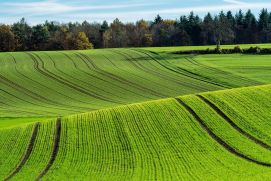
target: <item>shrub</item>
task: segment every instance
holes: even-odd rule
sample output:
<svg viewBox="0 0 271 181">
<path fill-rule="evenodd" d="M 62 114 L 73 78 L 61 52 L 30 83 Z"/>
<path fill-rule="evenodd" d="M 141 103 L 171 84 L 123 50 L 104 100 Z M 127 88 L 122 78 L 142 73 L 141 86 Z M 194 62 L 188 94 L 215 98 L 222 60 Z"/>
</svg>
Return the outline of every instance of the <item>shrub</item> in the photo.
<svg viewBox="0 0 271 181">
<path fill-rule="evenodd" d="M 245 51 L 245 53 L 256 54 L 260 54 L 261 52 L 261 48 L 257 46 L 255 47 L 251 47 Z"/>
<path fill-rule="evenodd" d="M 271 48 L 263 48 L 263 50 L 262 48 L 260 53 L 263 54 L 271 54 Z"/>
<path fill-rule="evenodd" d="M 265 48 L 261 49 L 261 48 L 257 46 L 255 47 L 251 47 L 247 49 L 243 49 L 239 46 L 235 46 L 234 48 L 230 49 L 224 49 L 218 48 L 212 49 L 208 48 L 204 50 L 191 50 L 183 51 L 173 52 L 176 54 L 230 54 L 237 53 L 254 54 L 271 54 L 271 48 Z"/>
<path fill-rule="evenodd" d="M 215 53 L 219 54 L 223 53 L 222 49 L 220 47 L 218 48 L 219 47 L 215 48 Z"/>
<path fill-rule="evenodd" d="M 243 49 L 238 45 L 239 46 L 235 46 L 233 49 L 233 53 L 243 53 Z"/>
</svg>

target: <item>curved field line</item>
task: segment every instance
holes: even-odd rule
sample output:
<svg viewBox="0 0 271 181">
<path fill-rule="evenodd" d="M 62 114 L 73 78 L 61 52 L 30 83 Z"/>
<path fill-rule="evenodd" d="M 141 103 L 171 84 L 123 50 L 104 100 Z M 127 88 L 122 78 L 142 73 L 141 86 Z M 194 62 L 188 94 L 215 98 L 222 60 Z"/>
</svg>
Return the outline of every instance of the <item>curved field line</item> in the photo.
<svg viewBox="0 0 271 181">
<path fill-rule="evenodd" d="M 18 88 L 15 86 L 18 84 L 14 84 L 10 85 L 5 83 L 3 83 L 9 87 L 10 87 L 14 89 L 19 92 L 21 92 L 19 88 L 21 88 L 21 90 L 24 90 L 29 92 L 35 95 L 38 95 L 38 97 L 42 98 L 40 99 L 38 100 L 42 102 L 48 101 L 46 102 L 50 104 L 48 105 L 60 105 L 55 102 L 48 99 L 25 88 L 21 86 Z M 23 99 L 6 91 L 2 89 L 0 89 L 2 91 L 24 102 L 28 103 L 32 105 L 38 106 L 46 108 L 56 108 L 54 107 L 42 105 L 32 102 L 28 101 L 25 99 Z M 22 92 L 26 95 L 36 100 L 37 98 L 32 95 L 26 93 L 26 92 Z M 60 108 L 57 109 L 63 110 L 70 111 L 70 110 L 58 107 Z M 51 114 L 54 112 L 48 112 L 47 110 L 47 113 Z M 46 100 L 45 101 L 41 100 L 42 99 Z M 1 76 L 0 74 L 0 78 L 1 80 Z"/>
<path fill-rule="evenodd" d="M 143 77 L 136 74 L 125 69 L 121 68 L 115 64 L 114 64 L 112 60 L 111 60 L 105 55 L 102 56 L 107 60 L 117 69 L 123 72 L 127 72 L 126 73 L 138 78 L 145 80 L 146 80 L 148 79 L 144 78 Z M 142 94 L 137 93 L 137 94 L 146 98 L 150 99 L 151 98 L 147 96 Z"/>
<path fill-rule="evenodd" d="M 17 99 L 26 103 L 30 103 L 28 104 L 38 106 L 46 108 L 51 108 L 46 106 L 45 106 L 31 102 L 19 97 L 20 96 L 17 96 L 8 92 L 9 91 L 4 90 L 0 88 L 0 92 L 1 91 L 8 95 Z M 55 114 L 52 112 L 44 111 L 44 110 L 42 111 L 48 114 Z M 17 107 L 17 106 L 6 104 L 8 103 L 3 103 L 6 105 L 8 105 L 12 107 Z M 15 105 L 16 103 L 17 102 L 12 101 L 13 102 L 14 102 Z M 9 100 L 10 101 L 11 103 L 11 100 Z"/>
<path fill-rule="evenodd" d="M 34 53 L 35 56 L 41 61 L 41 65 L 42 69 L 39 69 L 42 71 L 48 75 L 54 75 L 49 77 L 54 77 L 54 79 L 63 84 L 67 85 L 67 86 L 76 90 L 82 93 L 98 99 L 100 99 L 104 101 L 116 103 L 121 103 L 121 102 L 108 99 L 103 96 L 96 93 L 90 92 L 90 90 L 88 90 L 77 84 L 75 84 L 72 82 L 64 78 L 53 73 L 49 71 L 45 68 L 43 60 L 40 57 L 40 56 Z M 37 59 L 36 58 L 37 67 L 39 68 L 39 63 Z M 33 57 L 35 58 L 34 55 Z"/>
<path fill-rule="evenodd" d="M 16 90 L 20 92 L 22 91 L 25 94 L 30 97 L 34 99 L 35 99 L 39 98 L 38 99 L 43 102 L 46 101 L 49 103 L 53 103 L 57 105 L 60 103 L 58 103 L 48 99 L 47 98 L 40 95 L 20 85 L 15 82 L 12 81 L 5 77 L 0 74 L 0 81 L 5 84 L 9 87 L 11 87 Z M 2 82 L 1 80 L 2 78 Z M 14 62 L 14 59 L 13 60 Z"/>
<path fill-rule="evenodd" d="M 166 96 L 162 94 L 148 88 L 140 85 L 140 84 L 135 83 L 124 78 L 111 73 L 107 71 L 101 69 L 96 65 L 95 64 L 88 56 L 81 53 L 79 54 L 86 59 L 92 66 L 92 67 L 105 75 L 106 75 L 106 76 L 118 81 L 119 82 L 121 82 L 125 84 L 129 84 L 129 85 L 141 90 L 147 91 L 156 96 L 160 97 L 163 96 L 161 97 L 166 97 Z"/>
<path fill-rule="evenodd" d="M 30 104 L 33 105 L 42 107 L 47 108 L 54 108 L 54 109 L 57 107 L 53 107 L 49 106 L 50 105 L 61 105 L 65 107 L 58 107 L 56 108 L 60 110 L 69 111 L 73 111 L 72 109 L 64 108 L 66 107 L 73 108 L 82 108 L 84 107 L 77 107 L 70 105 L 68 106 L 64 104 L 55 102 L 56 101 L 50 101 L 51 104 L 50 104 L 47 106 L 42 105 L 31 102 L 21 98 L 6 91 L 2 89 L 0 89 L 2 91 L 16 98 L 17 98 L 17 99 Z M 33 80 L 27 77 L 26 78 L 34 82 L 36 82 L 36 81 Z M 55 114 L 52 112 L 48 112 L 47 110 L 47 113 L 51 114 Z M 20 73 L 23 77 L 25 77 L 24 75 Z M 39 84 L 39 85 L 43 86 L 43 85 L 37 82 Z M 46 101 L 49 101 L 49 99 L 46 99 Z M 64 96 L 66 95 L 62 94 L 60 94 Z M 47 87 L 46 87 L 46 88 L 50 89 Z M 30 96 L 30 97 L 34 98 L 31 96 Z M 87 109 L 87 108 L 83 108 L 85 109 Z M 16 90 L 18 91 L 17 88 Z"/>
<path fill-rule="evenodd" d="M 41 62 L 41 69 L 39 66 L 39 62 L 36 58 L 35 56 L 30 53 L 27 53 L 31 58 L 33 60 L 35 69 L 42 74 L 47 77 L 51 78 L 51 79 L 56 81 L 73 89 L 84 94 L 93 98 L 99 99 L 108 102 L 114 102 L 109 100 L 108 100 L 95 94 L 90 93 L 89 90 L 86 90 L 78 85 L 75 84 L 67 80 L 62 78 L 62 77 L 56 75 L 51 72 L 50 72 L 44 68 L 44 64 L 40 57 L 39 56 L 35 54 Z M 113 103 L 117 103 L 119 102 L 115 102 Z"/>
<path fill-rule="evenodd" d="M 136 61 L 136 63 L 140 65 L 147 71 L 145 72 L 152 72 L 153 76 L 155 74 L 160 74 L 155 76 L 158 76 L 169 81 L 173 82 L 178 85 L 193 89 L 204 91 L 204 92 L 210 90 L 205 86 L 192 81 L 185 81 L 182 79 L 181 78 L 179 73 L 177 76 L 174 72 L 170 71 L 164 67 L 160 65 L 156 61 L 156 59 L 150 56 L 149 56 L 151 61 L 147 61 L 148 64 L 160 71 L 156 71 L 147 68 L 147 66 L 141 65 L 141 62 L 140 61 Z M 131 50 L 135 52 L 139 55 L 143 54 L 146 55 L 144 52 L 141 52 L 134 49 Z M 185 77 L 187 80 L 187 76 L 182 76 Z M 159 73 L 161 71 L 165 73 Z M 176 76 L 178 77 L 176 79 L 175 75 Z M 171 73 L 172 76 L 171 77 L 170 74 Z M 173 76 L 174 75 L 174 78 Z M 183 81 L 180 81 L 181 80 Z"/>
<path fill-rule="evenodd" d="M 16 71 L 20 76 L 25 78 L 31 81 L 36 83 L 41 86 L 46 87 L 44 88 L 49 89 L 54 90 L 44 85 L 39 82 L 32 79 L 28 77 L 19 71 L 17 67 L 17 62 L 14 56 L 10 54 L 15 65 L 15 69 Z M 57 106 L 59 105 L 66 106 L 67 106 L 67 105 L 53 101 L 50 100 L 45 98 L 46 97 L 40 96 L 41 95 L 35 93 L 35 95 L 39 95 L 39 97 L 40 97 L 51 103 L 54 103 L 52 104 Z M 25 100 L 15 96 L 16 95 L 12 95 L 12 96 L 16 97 L 16 98 L 28 103 L 31 103 L 29 104 L 40 106 L 39 104 L 34 104 L 33 102 L 27 101 Z M 58 107 L 58 109 L 67 111 L 71 111 L 71 109 L 67 109 Z M 60 93 L 55 90 L 54 91 L 62 95 L 63 96 L 67 97 L 71 99 L 73 98 L 67 96 L 64 94 Z M 41 107 L 52 108 L 48 106 L 47 106 L 43 106 Z M 68 106 L 71 107 L 77 108 L 79 107 L 75 107 L 70 105 Z M 33 98 L 32 95 L 31 97 Z M 17 88 L 16 90 L 18 90 Z M 2 91 L 4 91 L 3 89 Z M 10 94 L 11 95 L 10 93 L 7 94 Z"/>
<path fill-rule="evenodd" d="M 40 125 L 40 123 L 36 123 L 34 127 L 32 135 L 30 140 L 26 151 L 24 155 L 23 155 L 21 160 L 14 170 L 4 179 L 4 181 L 8 181 L 9 180 L 17 174 L 23 167 L 30 156 L 32 152 L 35 142 L 38 132 Z"/>
<path fill-rule="evenodd" d="M 136 95 L 139 96 L 150 99 L 150 97 L 145 96 L 145 95 L 134 92 L 122 86 L 116 84 L 111 81 L 109 81 L 105 79 L 103 79 L 100 77 L 90 73 L 91 72 L 88 72 L 81 68 L 81 69 L 77 66 L 72 57 L 71 57 L 66 53 L 62 52 L 60 52 L 64 55 L 69 59 L 71 60 L 77 70 L 84 73 L 85 74 L 90 77 L 93 77 L 99 80 L 115 86 L 116 87 L 120 88 L 126 91 Z M 90 68 L 89 65 L 85 62 L 83 62 L 89 70 L 92 70 L 97 73 L 103 76 L 105 76 L 102 73 L 97 71 Z M 114 66 L 117 68 L 115 64 Z M 108 57 L 103 56 L 106 58 Z"/>
<path fill-rule="evenodd" d="M 36 100 L 37 99 L 42 102 L 46 102 L 50 104 L 58 105 L 61 104 L 54 101 L 47 99 L 47 98 L 40 95 L 20 85 L 8 79 L 0 74 L 0 82 L 1 82 L 9 87 L 10 87 L 18 91 L 19 92 L 21 92 L 26 95 Z M 35 104 L 35 103 L 24 100 L 24 101 L 29 103 L 33 105 L 36 105 L 41 106 L 41 105 Z M 43 104 L 42 107 L 50 108 L 52 107 L 45 106 Z M 65 110 L 64 108 L 63 110 Z"/>
<path fill-rule="evenodd" d="M 234 148 L 229 145 L 214 133 L 204 122 L 196 113 L 195 111 L 180 99 L 179 98 L 175 98 L 175 100 L 187 110 L 194 118 L 200 125 L 208 134 L 208 135 L 212 137 L 214 141 L 215 141 L 223 147 L 228 151 L 234 155 L 250 162 L 263 166 L 267 167 L 271 167 L 271 164 L 269 163 L 263 162 L 250 157 L 242 153 L 238 150 Z"/>
<path fill-rule="evenodd" d="M 37 180 L 41 180 L 41 179 L 49 170 L 53 164 L 56 159 L 59 149 L 60 140 L 61 134 L 61 120 L 62 119 L 58 118 L 56 124 L 56 129 L 55 133 L 54 144 L 52 152 L 50 159 L 48 163 L 44 169 L 36 179 Z"/>
<path fill-rule="evenodd" d="M 271 146 L 267 144 L 250 134 L 241 128 L 236 124 L 223 112 L 214 104 L 210 101 L 204 97 L 200 95 L 197 95 L 197 97 L 198 97 L 208 105 L 219 115 L 228 123 L 236 130 L 240 133 L 244 135 L 246 137 L 262 147 L 267 149 L 270 150 L 271 150 Z"/>
<path fill-rule="evenodd" d="M 141 65 L 139 62 L 138 65 L 139 65 L 143 68 L 144 68 L 146 72 L 152 72 L 152 74 L 159 74 L 159 77 L 163 78 L 169 81 L 171 81 L 179 85 L 188 87 L 194 89 L 202 89 L 204 91 L 208 90 L 209 89 L 204 89 L 202 88 L 204 87 L 199 87 L 199 85 L 191 82 L 191 80 L 189 83 L 184 81 L 180 81 L 179 76 L 176 80 L 175 76 L 173 77 L 169 76 L 169 73 L 165 71 L 166 69 L 163 67 L 158 64 L 157 64 L 155 59 L 149 56 L 152 61 L 148 61 L 149 64 L 154 67 L 158 70 L 159 70 L 165 73 L 164 74 L 157 72 L 159 71 L 152 70 L 148 68 L 146 67 L 148 66 Z M 131 50 L 140 55 L 142 54 L 147 55 L 142 52 L 135 50 L 137 49 L 133 49 Z M 163 69 L 159 68 L 150 62 L 154 62 L 160 67 Z M 172 75 L 177 75 L 173 73 Z M 170 72 L 172 73 L 171 70 Z M 127 55 L 128 57 L 128 54 Z"/>
<path fill-rule="evenodd" d="M 260 82 L 246 77 L 242 77 L 244 76 L 234 74 L 228 71 L 223 70 L 213 67 L 206 65 L 202 63 L 200 63 L 192 57 L 187 57 L 186 60 L 187 60 L 191 63 L 195 65 L 197 65 L 213 71 L 220 72 L 224 75 L 228 74 L 229 75 L 236 76 L 236 78 L 241 79 L 248 82 L 253 83 L 258 85 L 259 84 L 263 84 Z"/>
<path fill-rule="evenodd" d="M 230 88 L 232 87 L 228 87 L 215 82 L 209 81 L 209 79 L 200 75 L 194 73 L 182 68 L 178 67 L 177 66 L 177 70 L 174 69 L 170 67 L 163 64 L 153 57 L 144 51 L 140 50 L 136 50 L 143 53 L 150 57 L 155 61 L 161 66 L 169 70 L 178 74 L 180 74 L 187 77 L 200 81 L 210 84 L 224 88 Z M 184 73 L 180 71 L 184 71 L 186 73 Z M 188 74 L 193 74 L 191 75 L 190 75 Z M 195 76 L 191 76 L 193 75 L 194 75 Z M 204 78 L 206 79 L 201 79 Z"/>
<path fill-rule="evenodd" d="M 154 95 L 158 97 L 168 97 L 164 95 L 148 88 L 140 85 L 141 84 L 138 84 L 134 82 L 132 82 L 124 78 L 111 73 L 103 70 L 96 66 L 93 62 L 88 56 L 81 53 L 78 54 L 82 56 L 83 57 L 77 56 L 80 57 L 82 61 L 85 61 L 81 58 L 84 57 L 93 67 L 94 68 L 98 70 L 98 71 L 102 73 L 108 77 L 109 77 L 120 82 L 127 84 L 129 84 L 129 85 L 142 90 L 144 91 L 148 91 L 149 92 L 153 95 Z M 78 55 L 77 53 L 76 55 Z"/>
<path fill-rule="evenodd" d="M 38 99 L 37 98 L 41 100 L 43 99 L 44 100 L 51 101 L 49 100 L 44 97 L 42 97 L 42 96 L 35 93 L 24 87 L 23 87 L 16 83 L 12 81 L 1 75 L 0 76 L 0 82 L 1 82 L 9 87 L 11 87 L 16 90 L 20 92 L 20 90 L 25 94 L 34 99 Z M 29 94 L 25 93 L 27 92 L 31 93 Z"/>
<path fill-rule="evenodd" d="M 74 79 L 78 82 L 81 82 L 87 85 L 89 85 L 89 83 L 81 79 L 77 78 L 74 76 L 70 75 L 67 73 L 66 73 L 57 67 L 56 63 L 52 57 L 50 55 L 46 54 L 46 57 L 47 55 L 53 64 L 54 68 L 62 74 L 66 76 L 72 78 L 70 79 Z M 100 91 L 101 91 L 110 95 L 113 95 L 113 94 L 109 92 L 104 89 L 102 89 L 92 84 L 91 86 L 95 88 Z M 113 100 L 105 96 L 102 96 L 98 94 L 95 92 L 93 92 L 93 93 L 98 95 L 106 99 L 111 100 Z M 119 99 L 123 99 L 123 97 L 121 97 L 118 95 L 114 95 L 115 96 Z M 77 67 L 74 68 L 77 69 Z"/>
<path fill-rule="evenodd" d="M 133 57 L 127 53 L 115 50 L 111 50 L 111 51 L 124 57 L 126 61 L 136 68 L 137 69 L 141 71 L 154 76 L 154 77 L 158 77 L 162 79 L 176 83 L 176 84 L 184 86 L 184 83 L 176 82 L 174 79 L 170 78 L 164 74 L 162 74 L 158 71 L 156 71 L 152 69 L 148 68 L 145 66 L 141 64 L 136 61 L 136 58 Z M 153 82 L 158 86 L 164 87 L 166 88 L 170 91 L 174 91 L 176 90 L 168 87 L 163 86 L 165 85 L 158 83 L 160 82 Z M 136 50 L 135 52 L 138 54 L 139 54 Z M 146 79 L 144 80 L 151 81 L 147 79 Z M 189 84 L 188 86 L 190 86 Z"/>
<path fill-rule="evenodd" d="M 73 98 L 67 95 L 63 94 L 63 93 L 51 88 L 47 86 L 42 84 L 38 81 L 34 80 L 31 78 L 22 73 L 18 70 L 17 65 L 16 67 L 17 62 L 15 58 L 11 53 L 10 55 L 12 58 L 15 64 L 15 69 L 18 74 L 23 77 L 43 87 L 47 89 L 49 89 L 55 92 L 56 92 L 62 96 L 67 97 L 65 98 L 71 99 L 75 101 L 77 101 L 81 103 L 86 103 L 79 100 Z M 78 108 L 87 109 L 87 107 L 82 107 L 69 105 L 69 107 Z M 60 105 L 66 106 L 68 105 L 62 104 Z M 56 103 L 59 104 L 61 103 Z"/>
<path fill-rule="evenodd" d="M 8 101 L 5 102 L 1 101 L 0 100 L 0 105 L 1 103 L 0 107 L 2 110 L 6 110 L 6 112 L 10 112 L 12 108 L 12 112 L 23 113 L 28 114 L 32 114 L 41 116 L 43 115 L 35 112 L 37 111 L 35 111 L 32 109 L 31 108 L 32 112 L 30 111 L 28 111 L 20 107 L 16 106 L 17 103 L 13 101 L 9 101 L 14 103 L 11 104 L 7 103 Z M 50 113 L 48 114 L 52 114 L 54 113 L 46 112 L 47 114 Z"/>
</svg>

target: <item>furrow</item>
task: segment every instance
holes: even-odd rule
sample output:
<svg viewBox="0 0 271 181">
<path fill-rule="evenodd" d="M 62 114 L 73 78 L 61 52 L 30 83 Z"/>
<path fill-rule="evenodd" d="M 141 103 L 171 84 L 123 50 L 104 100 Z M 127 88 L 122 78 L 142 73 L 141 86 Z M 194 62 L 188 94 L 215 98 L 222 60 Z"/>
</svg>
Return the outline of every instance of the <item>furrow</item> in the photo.
<svg viewBox="0 0 271 181">
<path fill-rule="evenodd" d="M 269 150 L 271 150 L 271 146 L 258 139 L 241 128 L 236 124 L 235 124 L 233 120 L 232 120 L 221 110 L 214 104 L 210 101 L 201 95 L 197 95 L 197 97 L 198 97 L 208 105 L 229 124 L 236 130 L 240 133 L 247 137 L 247 138 L 251 140 L 257 144 Z"/>
<path fill-rule="evenodd" d="M 69 80 L 74 79 L 78 82 L 81 82 L 87 85 L 90 85 L 90 83 L 86 82 L 67 73 L 66 73 L 57 67 L 56 63 L 50 55 L 46 54 L 52 62 L 55 69 L 61 73 L 62 74 L 70 78 L 69 79 Z M 109 92 L 104 89 L 102 89 L 92 84 L 91 86 L 97 89 L 101 92 L 103 92 L 110 95 L 113 94 Z M 110 102 L 115 101 L 107 97 L 101 95 L 96 92 L 92 92 L 92 93 L 104 98 L 105 99 L 112 101 Z M 118 96 L 120 95 L 116 95 L 115 94 L 116 98 L 120 99 L 124 99 L 125 98 Z M 83 86 L 82 88 L 84 89 Z"/>
<path fill-rule="evenodd" d="M 162 69 L 160 69 L 153 64 L 150 63 L 150 65 L 158 69 L 160 71 L 155 71 L 154 69 L 150 69 L 146 66 L 142 65 L 140 66 L 145 68 L 144 69 L 148 72 L 152 72 L 152 74 L 159 74 L 156 76 L 158 76 L 164 79 L 175 83 L 176 84 L 178 84 L 180 86 L 184 86 L 188 88 L 195 89 L 199 89 L 203 91 L 209 90 L 208 89 L 201 87 L 200 86 L 200 85 L 193 83 L 190 81 L 189 83 L 185 81 L 179 81 L 181 80 L 179 76 L 179 79 L 172 76 L 173 77 L 167 76 L 170 75 L 170 74 L 164 71 L 165 69 L 164 68 L 163 66 L 162 68 L 164 69 L 163 71 Z M 143 52 L 136 50 L 132 50 L 138 54 L 143 53 Z M 156 60 L 152 57 L 151 56 L 151 60 L 155 62 L 156 64 Z M 159 73 L 161 70 L 166 73 L 163 74 Z M 158 64 L 160 68 L 161 66 L 159 65 L 160 64 Z M 148 63 L 151 61 L 147 61 Z M 144 55 L 146 55 L 145 53 Z"/>
<path fill-rule="evenodd" d="M 204 64 L 200 63 L 197 61 L 192 57 L 188 58 L 186 58 L 189 62 L 195 65 L 200 66 L 206 69 L 213 71 L 218 72 L 224 75 L 235 76 L 236 79 L 240 79 L 245 81 L 249 83 L 249 85 L 253 84 L 254 85 L 258 85 L 262 84 L 262 83 L 255 80 L 250 79 L 239 75 L 234 74 L 230 72 L 219 69 L 214 67 L 208 66 Z"/>
<path fill-rule="evenodd" d="M 76 85 L 65 79 L 61 78 L 61 77 L 54 74 L 45 69 L 43 62 L 41 61 L 42 64 L 41 65 L 42 68 L 39 67 L 39 62 L 32 54 L 28 53 L 28 54 L 32 59 L 33 60 L 35 65 L 35 69 L 42 74 L 56 81 L 73 89 L 81 93 L 94 98 L 102 100 L 107 102 L 111 102 L 110 101 L 99 96 L 91 93 L 89 91 L 82 88 L 78 85 Z M 116 102 L 114 103 L 119 103 L 117 102 Z M 39 57 L 38 58 L 41 60 Z"/>
<path fill-rule="evenodd" d="M 47 165 L 44 169 L 36 179 L 37 180 L 41 180 L 44 175 L 46 175 L 46 174 L 52 166 L 54 162 L 56 159 L 59 149 L 60 140 L 61 136 L 61 119 L 59 119 L 61 118 L 57 119 L 56 126 L 54 142 L 54 144 L 51 156 L 49 161 Z"/>
<path fill-rule="evenodd" d="M 271 167 L 271 164 L 265 162 L 259 161 L 253 158 L 248 157 L 250 156 L 245 155 L 238 150 L 233 148 L 224 141 L 213 132 L 204 122 L 196 113 L 193 109 L 186 104 L 180 99 L 179 98 L 175 98 L 177 102 L 185 108 L 194 118 L 200 125 L 208 134 L 211 138 L 223 147 L 228 151 L 234 155 L 238 157 L 253 163 L 263 166 L 267 167 Z"/>
<path fill-rule="evenodd" d="M 208 78 L 204 77 L 202 77 L 208 79 L 206 80 L 201 78 L 202 76 L 189 71 L 181 68 L 179 67 L 177 67 L 177 70 L 172 68 L 172 67 L 167 66 L 164 64 L 158 61 L 154 58 L 144 51 L 141 52 L 152 58 L 160 65 L 165 68 L 169 70 L 178 74 L 180 74 L 187 77 L 200 81 L 210 84 L 224 88 L 230 88 L 232 87 L 228 87 L 215 82 L 209 81 Z"/>
<path fill-rule="evenodd" d="M 20 72 L 17 67 L 16 65 L 15 68 L 15 69 L 18 74 L 23 77 L 36 84 L 42 86 L 40 87 L 44 87 L 47 90 L 51 90 L 66 98 L 82 103 L 85 103 L 86 105 L 86 102 L 83 102 L 79 100 L 73 98 L 55 89 L 53 89 L 47 86 L 40 83 L 40 82 L 33 79 Z M 81 107 L 69 105 L 68 107 L 78 108 L 87 109 L 87 107 Z M 15 64 L 17 64 L 17 62 L 15 58 L 11 53 L 10 55 L 12 58 Z M 68 105 L 61 104 L 61 105 L 66 106 Z M 59 104 L 61 103 L 56 103 Z"/>
<path fill-rule="evenodd" d="M 40 125 L 40 123 L 36 123 L 34 127 L 32 135 L 28 145 L 27 149 L 20 162 L 16 167 L 9 175 L 9 176 L 4 179 L 4 181 L 7 181 L 14 177 L 23 167 L 30 156 L 32 152 L 36 139 Z"/>
<path fill-rule="evenodd" d="M 112 79 L 116 80 L 125 84 L 130 84 L 128 85 L 141 89 L 139 90 L 147 91 L 156 96 L 161 97 L 165 97 L 167 96 L 163 95 L 162 94 L 147 88 L 136 83 L 130 81 L 121 77 L 105 71 L 96 66 L 91 59 L 87 56 L 81 53 L 79 54 L 84 57 L 89 63 L 91 63 L 92 66 L 99 71 L 108 77 L 112 78 Z"/>
</svg>

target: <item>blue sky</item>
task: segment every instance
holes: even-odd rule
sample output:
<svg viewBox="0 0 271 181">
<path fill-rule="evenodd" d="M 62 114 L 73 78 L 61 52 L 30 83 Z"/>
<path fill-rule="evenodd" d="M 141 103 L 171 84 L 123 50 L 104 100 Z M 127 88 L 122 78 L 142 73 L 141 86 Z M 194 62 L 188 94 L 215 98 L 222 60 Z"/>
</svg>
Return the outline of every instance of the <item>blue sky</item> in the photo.
<svg viewBox="0 0 271 181">
<path fill-rule="evenodd" d="M 59 0 L 0 0 L 0 23 L 12 23 L 19 20 L 21 17 L 25 17 L 29 23 L 34 24 L 42 22 L 46 20 L 53 20 L 61 22 L 76 21 L 80 22 L 84 20 L 101 22 L 103 20 L 111 21 L 117 17 L 124 22 L 133 22 L 140 19 L 152 20 L 158 13 L 164 18 L 176 19 L 181 15 L 185 15 L 192 11 L 202 16 L 208 12 L 210 12 L 214 14 L 222 10 L 226 11 L 231 10 L 235 12 L 242 8 L 243 10 L 250 9 L 257 14 L 262 8 L 266 8 L 271 9 L 271 0 L 257 0 L 259 1 L 251 0 L 157 0 L 153 1 L 139 0 Z"/>
</svg>

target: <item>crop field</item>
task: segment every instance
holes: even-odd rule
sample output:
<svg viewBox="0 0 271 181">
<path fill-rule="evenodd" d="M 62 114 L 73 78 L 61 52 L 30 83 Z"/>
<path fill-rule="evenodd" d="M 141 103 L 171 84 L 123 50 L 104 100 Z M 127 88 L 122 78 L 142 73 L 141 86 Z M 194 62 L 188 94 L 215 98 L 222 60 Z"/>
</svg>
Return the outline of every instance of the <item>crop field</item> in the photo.
<svg viewBox="0 0 271 181">
<path fill-rule="evenodd" d="M 270 56 L 237 55 L 205 56 L 192 57 L 162 54 L 154 54 L 150 52 L 139 49 L 110 49 L 106 50 L 81 51 L 41 52 L 7 53 L 0 53 L 0 113 L 1 117 L 9 117 L 13 118 L 24 117 L 54 117 L 86 112 L 121 105 L 151 100 L 225 89 L 267 84 L 271 82 L 271 71 Z"/>
<path fill-rule="evenodd" d="M 142 48 L 142 49 L 154 52 L 161 53 L 168 53 L 180 51 L 197 50 L 215 49 L 216 47 L 216 45 L 207 45 L 203 46 L 187 46 L 165 47 L 152 47 Z M 271 46 L 271 44 L 239 44 L 240 48 L 246 49 L 251 47 L 255 47 L 257 46 L 263 48 L 270 48 Z M 237 45 L 222 45 L 221 48 L 226 49 L 230 49 L 235 47 Z"/>
<path fill-rule="evenodd" d="M 241 54 L 221 55 L 178 55 L 170 53 L 183 47 L 173 48 L 150 48 L 106 49 L 82 51 L 63 51 L 0 53 L 0 180 L 117 180 L 269 180 L 271 176 L 271 73 L 271 55 L 245 55 Z"/>
</svg>

